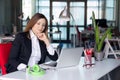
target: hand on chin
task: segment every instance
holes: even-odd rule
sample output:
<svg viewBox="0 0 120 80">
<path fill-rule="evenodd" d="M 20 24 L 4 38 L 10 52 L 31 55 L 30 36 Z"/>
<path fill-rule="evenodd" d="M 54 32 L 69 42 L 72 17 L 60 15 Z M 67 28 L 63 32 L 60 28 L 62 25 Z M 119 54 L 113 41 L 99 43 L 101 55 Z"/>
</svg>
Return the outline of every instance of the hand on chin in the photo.
<svg viewBox="0 0 120 80">
<path fill-rule="evenodd" d="M 41 40 L 43 40 L 44 42 L 45 38 L 45 34 L 43 33 L 39 33 L 37 37 Z"/>
</svg>

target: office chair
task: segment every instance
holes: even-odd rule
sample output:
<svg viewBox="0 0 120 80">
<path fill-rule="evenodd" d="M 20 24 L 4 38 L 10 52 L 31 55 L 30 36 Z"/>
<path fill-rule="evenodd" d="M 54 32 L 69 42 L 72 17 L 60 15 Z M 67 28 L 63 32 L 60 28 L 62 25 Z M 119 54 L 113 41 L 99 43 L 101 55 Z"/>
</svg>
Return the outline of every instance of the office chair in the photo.
<svg viewBox="0 0 120 80">
<path fill-rule="evenodd" d="M 59 43 L 58 47 L 57 48 L 57 52 L 59 56 L 63 47 L 63 43 Z"/>
<path fill-rule="evenodd" d="M 77 33 L 77 37 L 78 41 L 77 39 L 79 45 L 77 46 L 82 46 L 83 41 L 82 43 L 83 40 L 82 39 L 82 35 L 78 28 L 78 26 L 75 26 L 75 28 Z"/>
<path fill-rule="evenodd" d="M 2 71 L 2 75 L 6 74 L 6 69 L 5 65 L 8 61 L 8 59 L 12 45 L 12 43 L 10 42 L 8 43 L 0 43 L 0 66 Z"/>
<path fill-rule="evenodd" d="M 96 24 L 99 24 L 97 25 L 103 28 L 108 28 L 107 21 L 106 19 L 96 19 L 95 18 Z"/>
<path fill-rule="evenodd" d="M 117 46 L 120 47 L 120 40 L 118 39 L 110 39 L 106 38 L 105 41 L 105 46 L 103 51 L 105 54 L 105 58 L 108 58 L 109 55 L 113 55 L 115 58 L 116 59 L 120 59 L 119 56 L 116 55 L 120 55 L 120 49 L 117 49 Z M 109 43 L 113 42 L 113 46 Z M 117 42 L 117 44 L 114 43 Z M 115 48 L 115 49 L 114 50 L 114 48 Z"/>
</svg>

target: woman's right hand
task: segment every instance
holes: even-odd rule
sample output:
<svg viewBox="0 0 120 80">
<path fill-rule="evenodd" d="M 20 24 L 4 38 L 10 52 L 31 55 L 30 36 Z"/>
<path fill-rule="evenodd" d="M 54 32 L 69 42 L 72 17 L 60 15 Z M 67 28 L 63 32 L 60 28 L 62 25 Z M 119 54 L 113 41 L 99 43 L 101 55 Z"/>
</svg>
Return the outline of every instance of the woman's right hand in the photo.
<svg viewBox="0 0 120 80">
<path fill-rule="evenodd" d="M 38 33 L 37 35 L 38 39 L 39 39 L 45 42 L 46 46 L 49 46 L 50 44 L 49 40 L 45 33 Z"/>
</svg>

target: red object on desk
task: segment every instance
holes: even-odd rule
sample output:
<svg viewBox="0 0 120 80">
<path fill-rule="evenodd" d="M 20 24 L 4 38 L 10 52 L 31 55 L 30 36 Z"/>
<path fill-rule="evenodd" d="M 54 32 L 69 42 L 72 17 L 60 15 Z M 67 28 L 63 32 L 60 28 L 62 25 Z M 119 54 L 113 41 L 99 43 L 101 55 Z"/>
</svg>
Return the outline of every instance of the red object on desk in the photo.
<svg viewBox="0 0 120 80">
<path fill-rule="evenodd" d="M 88 48 L 90 49 L 86 49 L 84 50 L 85 58 L 85 64 L 82 66 L 86 66 L 84 67 L 89 68 L 93 66 L 94 64 L 92 62 L 92 58 L 93 48 Z"/>
<path fill-rule="evenodd" d="M 89 48 L 91 49 L 85 49 L 86 54 L 88 55 L 92 55 L 93 51 L 93 48 Z"/>
<path fill-rule="evenodd" d="M 0 43 L 0 66 L 2 70 L 2 75 L 6 74 L 6 69 L 5 64 L 7 63 L 10 52 L 12 45 L 12 43 L 10 42 L 8 43 Z"/>
</svg>

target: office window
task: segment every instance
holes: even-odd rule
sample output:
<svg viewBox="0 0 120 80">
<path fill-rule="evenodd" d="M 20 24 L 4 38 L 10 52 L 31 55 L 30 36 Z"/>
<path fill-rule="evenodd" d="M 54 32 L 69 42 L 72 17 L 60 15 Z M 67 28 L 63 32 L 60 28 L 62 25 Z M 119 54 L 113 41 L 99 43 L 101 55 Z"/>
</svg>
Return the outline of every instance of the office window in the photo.
<svg viewBox="0 0 120 80">
<path fill-rule="evenodd" d="M 70 26 L 73 26 L 73 27 L 70 27 L 70 35 L 72 34 L 75 34 L 76 31 L 76 29 L 75 29 L 75 25 L 79 26 L 79 29 L 81 31 L 84 30 L 84 16 L 85 16 L 84 10 L 85 11 L 85 3 L 84 2 L 70 2 L 70 12 L 71 12 L 72 16 L 70 16 L 71 20 L 70 20 Z M 71 35 L 70 38 L 71 38 Z M 73 16 L 73 18 L 72 17 Z M 74 18 L 74 20 L 73 19 Z M 76 20 L 74 21 L 74 20 Z"/>
<path fill-rule="evenodd" d="M 48 20 L 48 26 L 49 24 L 49 18 L 50 14 L 49 16 L 50 12 L 50 9 L 49 11 L 50 7 L 50 0 L 36 0 L 36 6 L 35 4 L 36 8 L 36 12 L 38 12 L 44 14 Z"/>
<path fill-rule="evenodd" d="M 57 27 L 59 27 L 59 28 L 61 32 L 61 38 L 62 40 L 66 40 L 67 38 L 67 26 L 66 28 L 67 22 L 65 21 L 61 21 L 59 18 L 59 16 L 61 12 L 67 4 L 66 2 L 53 2 L 53 6 L 52 4 L 53 8 L 52 14 L 53 18 L 53 22 L 52 20 L 53 27 L 53 31 L 55 31 L 56 30 L 57 32 Z M 55 40 L 59 40 L 58 35 L 57 37 L 58 34 L 55 35 L 54 33 L 53 38 Z M 58 22 L 58 25 L 57 24 Z"/>
<path fill-rule="evenodd" d="M 111 21 L 115 20 L 115 16 L 116 12 L 115 14 L 115 9 L 116 3 L 115 5 L 116 1 L 117 0 L 88 0 L 87 3 L 87 22 L 88 26 L 90 24 L 92 24 L 92 18 L 91 20 L 92 15 L 92 11 L 94 11 L 96 19 L 100 19 L 104 18 L 108 20 L 106 21 Z"/>
<path fill-rule="evenodd" d="M 23 26 L 23 30 L 24 28 L 25 27 L 27 23 L 26 19 L 29 17 L 29 19 L 32 15 L 32 3 L 31 5 L 32 1 L 33 0 L 23 0 L 22 3 L 22 8 L 23 16 L 23 20 L 22 18 L 23 22 L 22 24 Z"/>
<path fill-rule="evenodd" d="M 94 1 L 96 0 L 88 0 L 87 5 L 87 22 L 88 26 L 90 24 L 92 24 L 92 11 L 94 11 L 95 15 L 96 18 L 100 18 L 101 16 L 100 12 L 97 12 L 101 10 L 99 10 L 100 8 L 99 7 L 101 6 L 99 6 L 101 3 L 98 4 L 98 0 Z"/>
<path fill-rule="evenodd" d="M 116 1 L 117 0 L 106 0 L 106 4 L 107 2 L 106 7 L 106 19 L 109 20 L 115 20 L 115 9 L 116 3 L 115 5 Z"/>
<path fill-rule="evenodd" d="M 23 19 L 25 20 L 29 15 L 31 18 L 31 14 L 32 10 L 31 12 L 32 4 L 31 6 L 32 1 L 30 0 L 23 0 L 22 3 L 22 10 L 24 15 Z"/>
<path fill-rule="evenodd" d="M 84 10 L 84 2 L 71 2 L 70 5 L 70 11 L 72 15 L 71 17 L 70 25 L 76 25 L 74 24 L 79 25 L 84 25 L 84 13 L 85 15 Z M 75 18 L 75 24 L 72 18 L 73 15 L 74 20 Z"/>
<path fill-rule="evenodd" d="M 75 30 L 74 25 L 78 25 L 80 31 L 84 29 L 85 26 L 86 28 L 85 24 L 87 21 L 87 25 L 92 24 L 92 11 L 94 11 L 96 19 L 100 19 L 104 18 L 107 19 L 107 25 L 109 21 L 110 23 L 110 24 L 114 22 L 115 24 L 115 18 L 116 12 L 115 14 L 116 10 L 115 12 L 116 6 L 115 8 L 116 4 L 116 0 L 87 0 L 87 19 L 84 18 L 84 17 L 86 13 L 84 13 L 85 11 L 85 6 L 86 6 L 84 1 L 77 1 L 79 0 L 75 1 L 73 0 L 73 3 L 72 0 L 69 1 L 69 0 L 66 1 L 66 0 L 56 1 L 58 0 L 52 0 L 54 1 L 51 0 L 52 2 L 52 15 L 51 15 L 53 19 L 52 23 L 52 27 L 53 27 L 52 31 L 56 31 L 57 30 L 57 26 L 58 26 L 59 26 L 62 33 L 61 35 L 61 39 L 64 41 L 66 40 L 70 40 L 71 33 L 72 34 L 73 34 Z M 48 21 L 48 25 L 50 25 L 50 0 L 26 0 L 22 0 L 23 4 L 24 19 L 22 20 L 27 20 L 25 19 L 29 16 L 30 17 L 35 13 L 37 12 L 42 13 L 47 17 Z M 67 1 L 68 1 L 69 6 L 69 10 L 73 16 L 75 20 L 75 24 L 72 18 L 70 19 L 69 28 L 67 26 L 66 28 L 67 22 L 58 22 L 58 25 L 57 25 L 55 21 L 57 21 L 57 20 L 59 17 L 60 12 L 62 11 L 67 4 Z M 58 40 L 58 39 L 57 35 L 54 35 L 52 36 L 53 40 Z M 49 32 L 50 30 L 50 26 L 48 30 Z"/>
</svg>

